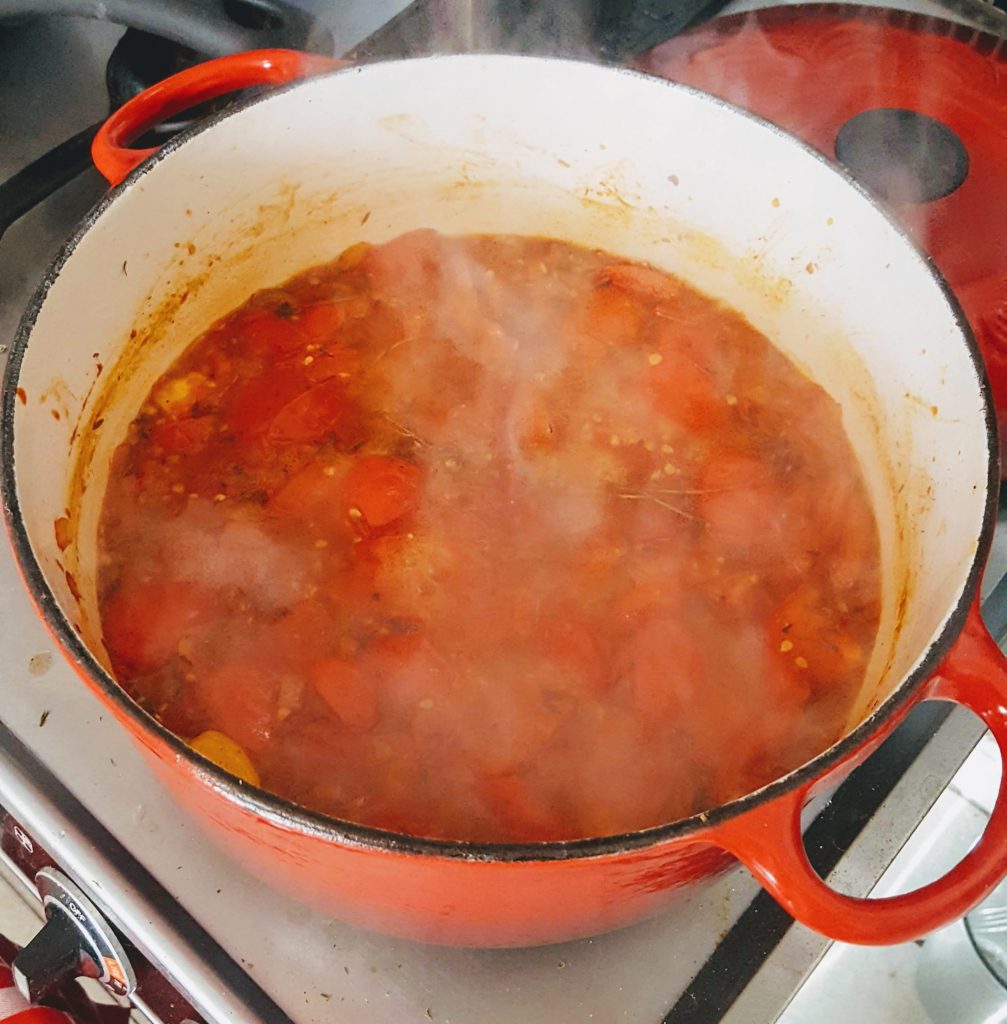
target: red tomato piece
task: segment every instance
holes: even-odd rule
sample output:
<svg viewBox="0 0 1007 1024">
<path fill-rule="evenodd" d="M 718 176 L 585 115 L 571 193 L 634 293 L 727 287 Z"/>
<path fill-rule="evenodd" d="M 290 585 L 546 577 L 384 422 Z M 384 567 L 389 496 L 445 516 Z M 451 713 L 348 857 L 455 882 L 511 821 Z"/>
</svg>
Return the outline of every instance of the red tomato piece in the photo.
<svg viewBox="0 0 1007 1024">
<path fill-rule="evenodd" d="M 604 349 L 636 344 L 648 313 L 637 296 L 623 289 L 604 283 L 591 291 L 586 300 L 581 316 L 582 329 L 592 343 L 586 349 L 595 359 L 604 357 Z M 599 344 L 603 350 L 599 352 Z"/>
<path fill-rule="evenodd" d="M 293 662 L 301 662 L 324 653 L 336 636 L 336 627 L 331 614 L 321 601 L 310 599 L 305 599 L 294 604 L 269 627 L 267 647 L 278 657 Z"/>
<path fill-rule="evenodd" d="M 604 268 L 598 274 L 599 283 L 611 285 L 650 300 L 672 301 L 679 296 L 683 287 L 681 281 L 651 267 L 638 264 L 615 264 Z"/>
<path fill-rule="evenodd" d="M 253 662 L 230 662 L 198 675 L 194 690 L 215 728 L 224 733 L 251 753 L 262 752 L 269 744 L 275 729 L 279 680 L 267 667 Z"/>
<path fill-rule="evenodd" d="M 710 374 L 683 352 L 665 349 L 661 354 L 661 361 L 655 365 L 648 365 L 645 375 L 646 389 L 655 410 L 689 430 L 696 432 L 713 431 L 727 421 L 730 410 L 724 395 L 717 392 Z"/>
<path fill-rule="evenodd" d="M 264 359 L 288 356 L 296 352 L 305 350 L 309 340 L 307 335 L 298 322 L 288 318 L 281 317 L 272 311 L 254 307 L 235 321 L 234 328 L 239 340 L 239 346 L 254 356 Z"/>
<path fill-rule="evenodd" d="M 336 336 L 346 320 L 346 312 L 341 304 L 331 303 L 317 303 L 302 310 L 297 318 L 296 323 L 309 342 L 322 343 L 329 341 Z"/>
<path fill-rule="evenodd" d="M 587 620 L 569 615 L 552 619 L 542 626 L 543 649 L 550 656 L 571 669 L 576 682 L 587 691 L 596 693 L 603 689 L 608 681 L 606 677 L 606 659 L 596 631 Z"/>
<path fill-rule="evenodd" d="M 346 480 L 344 503 L 352 519 L 355 510 L 371 527 L 381 527 L 396 521 L 415 509 L 419 502 L 422 477 L 421 469 L 414 464 L 387 456 L 363 456 L 352 465 Z"/>
<path fill-rule="evenodd" d="M 263 433 L 283 407 L 296 398 L 303 388 L 302 382 L 292 370 L 279 370 L 269 374 L 256 376 L 236 383 L 225 398 L 224 417 L 227 424 L 239 437 L 247 439 Z"/>
<path fill-rule="evenodd" d="M 691 710 L 692 705 L 703 702 L 702 694 L 706 686 L 705 669 L 699 640 L 692 637 L 679 621 L 661 617 L 650 619 L 639 629 L 631 642 L 632 667 L 630 677 L 632 702 L 642 724 L 651 729 L 664 730 L 679 716 Z"/>
<path fill-rule="evenodd" d="M 270 497 L 266 507 L 268 513 L 282 524 L 288 522 L 334 525 L 343 522 L 345 512 L 342 501 L 347 468 L 345 462 L 336 461 L 329 465 L 313 462 L 290 477 L 283 486 Z"/>
<path fill-rule="evenodd" d="M 216 427 L 216 418 L 211 416 L 173 420 L 164 420 L 158 423 L 151 429 L 150 438 L 151 444 L 162 449 L 167 454 L 183 453 L 204 448 L 210 440 Z"/>
<path fill-rule="evenodd" d="M 350 446 L 362 439 L 363 433 L 357 405 L 348 395 L 342 380 L 332 379 L 315 385 L 299 394 L 280 409 L 273 418 L 267 430 L 268 440 L 275 443 L 297 443 L 302 444 L 320 441 L 334 435 L 343 445 Z"/>
<path fill-rule="evenodd" d="M 785 494 L 770 468 L 755 455 L 738 452 L 724 452 L 716 455 L 705 465 L 699 476 L 697 502 L 698 515 L 706 522 L 713 544 L 723 550 L 743 551 L 751 562 L 761 559 L 780 560 L 788 539 L 788 504 Z"/>
<path fill-rule="evenodd" d="M 347 380 L 359 370 L 361 358 L 358 349 L 334 346 L 324 350 L 317 351 L 300 361 L 304 378 L 312 384 L 335 378 Z"/>
<path fill-rule="evenodd" d="M 380 716 L 378 684 L 375 678 L 353 663 L 338 658 L 326 658 L 312 663 L 309 672 L 309 677 L 315 690 L 333 712 L 352 733 L 363 733 L 369 731 L 378 723 Z"/>
<path fill-rule="evenodd" d="M 559 837 L 564 830 L 547 798 L 537 792 L 530 781 L 516 774 L 483 775 L 477 782 L 477 790 L 493 816 L 498 820 L 503 829 L 505 838 L 511 841 L 531 840 L 543 841 Z"/>
<path fill-rule="evenodd" d="M 124 583 L 102 606 L 103 638 L 116 670 L 130 677 L 154 671 L 177 652 L 179 642 L 184 638 L 200 632 L 213 624 L 220 600 L 214 591 L 190 582 L 152 582 L 138 584 Z"/>
</svg>

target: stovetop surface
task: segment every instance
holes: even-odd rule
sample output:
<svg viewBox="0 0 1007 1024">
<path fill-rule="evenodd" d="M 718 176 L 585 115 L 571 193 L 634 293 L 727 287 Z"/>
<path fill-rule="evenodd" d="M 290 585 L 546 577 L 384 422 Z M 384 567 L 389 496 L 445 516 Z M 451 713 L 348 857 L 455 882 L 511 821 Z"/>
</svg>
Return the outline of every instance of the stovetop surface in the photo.
<svg viewBox="0 0 1007 1024">
<path fill-rule="evenodd" d="M 690 893 L 659 918 L 607 936 L 548 948 L 500 951 L 438 949 L 382 938 L 343 925 L 270 891 L 210 846 L 163 792 L 126 735 L 74 676 L 31 608 L 6 544 L 0 552 L 0 709 L 9 732 L 0 773 L 0 802 L 32 826 L 36 839 L 55 853 L 118 924 L 186 990 L 211 1022 L 276 1022 L 284 1015 L 298 1024 L 428 1021 L 480 1024 L 619 1022 L 659 1024 L 747 908 L 757 934 L 760 910 L 755 881 L 740 867 Z M 0 180 L 107 112 L 103 64 L 122 30 L 100 22 L 53 18 L 0 28 Z M 865 829 L 842 865 L 863 892 L 877 879 L 979 735 L 976 727 L 952 715 L 928 746 L 887 809 L 883 834 Z M 103 181 L 90 170 L 12 227 L 0 241 L 0 340 L 9 339 L 43 269 L 79 218 L 103 192 Z M 827 945 L 795 925 L 785 936 L 786 970 L 756 978 L 726 1020 L 774 1019 Z M 1005 574 L 1007 545 L 1001 529 L 987 578 L 987 592 Z M 36 757 L 56 778 L 30 764 L 20 780 L 13 765 Z M 759 1007 L 758 1017 L 746 1017 L 746 998 Z M 87 827 L 90 815 L 109 832 Z M 667 1020 L 719 1019 L 678 1015 Z"/>
</svg>

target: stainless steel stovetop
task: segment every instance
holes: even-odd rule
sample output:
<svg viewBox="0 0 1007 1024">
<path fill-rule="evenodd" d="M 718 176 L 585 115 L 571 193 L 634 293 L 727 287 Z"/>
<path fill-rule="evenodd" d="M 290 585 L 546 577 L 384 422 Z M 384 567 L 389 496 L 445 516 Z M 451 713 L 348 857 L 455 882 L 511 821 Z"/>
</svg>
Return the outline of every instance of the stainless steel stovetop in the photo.
<svg viewBox="0 0 1007 1024">
<path fill-rule="evenodd" d="M 740 867 L 694 892 L 659 918 L 608 936 L 552 947 L 502 952 L 429 948 L 364 933 L 320 915 L 263 887 L 213 848 L 163 793 L 130 741 L 71 673 L 31 607 L 5 544 L 0 549 L 0 805 L 7 810 L 2 843 L 8 870 L 34 900 L 38 894 L 14 861 L 41 863 L 44 848 L 127 940 L 141 984 L 135 1003 L 166 1024 L 201 1015 L 208 1024 L 283 1024 L 439 1022 L 458 1024 L 585 1024 L 774 1021 L 826 950 L 828 943 L 791 922 Z M 848 891 L 866 894 L 886 870 L 982 733 L 978 722 L 959 710 L 945 716 L 932 710 L 915 718 L 838 793 L 809 830 L 809 847 Z M 97 21 L 53 18 L 0 27 L 0 181 L 107 111 L 104 64 L 122 30 Z M 14 225 L 0 241 L 0 340 L 10 338 L 38 277 L 74 223 L 102 193 L 102 180 L 89 171 Z M 1007 530 L 1001 524 L 987 575 L 987 619 L 998 636 L 1007 628 Z M 337 49 L 346 50 L 403 4 L 356 4 L 357 26 L 337 39 Z M 157 975 L 167 979 L 193 1008 L 159 994 Z"/>
</svg>

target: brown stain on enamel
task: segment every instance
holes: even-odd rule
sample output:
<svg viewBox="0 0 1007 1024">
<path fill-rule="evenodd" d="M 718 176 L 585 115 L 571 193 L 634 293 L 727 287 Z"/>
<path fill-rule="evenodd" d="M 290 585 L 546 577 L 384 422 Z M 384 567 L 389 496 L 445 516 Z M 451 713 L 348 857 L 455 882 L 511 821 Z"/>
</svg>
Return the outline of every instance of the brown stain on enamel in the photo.
<svg viewBox="0 0 1007 1024">
<path fill-rule="evenodd" d="M 59 376 L 50 381 L 49 385 L 39 394 L 39 402 L 44 405 L 51 404 L 50 413 L 53 419 L 60 422 L 64 419 L 70 419 L 69 409 L 73 403 L 71 390 L 68 384 Z"/>
<path fill-rule="evenodd" d="M 68 508 L 65 514 L 54 521 L 54 530 L 57 546 L 61 552 L 66 550 L 73 541 L 75 532 L 72 517 Z"/>
<path fill-rule="evenodd" d="M 86 409 L 93 393 L 100 380 L 104 367 L 102 363 L 95 354 L 95 362 L 96 370 L 95 375 L 88 387 L 81 404 L 82 408 Z M 80 431 L 82 421 L 78 420 L 71 434 L 69 441 L 72 450 Z"/>
<path fill-rule="evenodd" d="M 16 394 L 18 398 L 22 405 L 27 405 L 27 393 L 23 387 L 18 387 L 16 390 Z"/>
</svg>

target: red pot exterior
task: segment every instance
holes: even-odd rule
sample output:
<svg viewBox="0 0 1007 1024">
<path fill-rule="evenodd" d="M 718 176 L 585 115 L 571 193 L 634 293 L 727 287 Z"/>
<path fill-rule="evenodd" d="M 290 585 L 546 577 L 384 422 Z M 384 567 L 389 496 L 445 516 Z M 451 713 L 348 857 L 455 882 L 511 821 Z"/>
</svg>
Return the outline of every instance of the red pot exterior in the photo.
<svg viewBox="0 0 1007 1024">
<path fill-rule="evenodd" d="M 246 805 L 220 794 L 193 760 L 181 760 L 154 736 L 139 730 L 135 721 L 109 705 L 138 742 L 159 780 L 204 829 L 210 839 L 257 878 L 322 912 L 369 930 L 432 944 L 483 947 L 528 946 L 576 939 L 619 928 L 657 913 L 672 903 L 681 891 L 726 869 L 734 858 L 700 836 L 678 838 L 602 856 L 541 860 L 480 860 L 395 850 L 391 843 L 385 849 L 336 838 L 332 832 L 311 832 L 299 823 L 282 824 L 255 809 L 253 790 Z"/>
<path fill-rule="evenodd" d="M 157 764 L 158 774 L 177 799 L 207 827 L 210 837 L 254 874 L 280 890 L 342 920 L 367 929 L 427 943 L 475 947 L 528 946 L 580 938 L 619 928 L 654 914 L 669 905 L 682 889 L 723 870 L 733 861 L 724 851 L 703 841 L 676 840 L 608 856 L 546 861 L 480 861 L 350 846 L 294 828 L 286 829 L 233 803 L 222 800 L 191 776 L 173 770 L 162 761 Z"/>
<path fill-rule="evenodd" d="M 182 744 L 164 739 L 157 726 L 148 727 L 120 700 L 84 671 L 80 675 L 133 736 L 161 782 L 203 828 L 211 840 L 256 877 L 316 909 L 363 928 L 426 943 L 455 946 L 494 947 L 528 946 L 572 940 L 620 928 L 655 914 L 672 904 L 680 893 L 728 868 L 736 855 L 795 917 L 829 937 L 864 944 L 887 944 L 916 938 L 963 914 L 982 899 L 1003 874 L 1003 842 L 1007 842 L 1007 777 L 987 831 L 969 856 L 945 876 L 915 892 L 882 900 L 857 899 L 833 891 L 817 876 L 807 860 L 800 834 L 802 810 L 811 799 L 830 793 L 872 753 L 922 699 L 949 699 L 970 707 L 988 723 L 1003 750 L 1007 745 L 1007 700 L 998 697 L 1007 679 L 1002 657 L 974 608 L 958 641 L 935 676 L 827 770 L 795 786 L 776 785 L 729 808 L 710 812 L 710 823 L 685 832 L 656 830 L 651 841 L 615 840 L 597 855 L 574 850 L 537 859 L 523 848 L 520 858 L 473 850 L 472 857 L 461 854 L 457 843 L 447 855 L 430 849 L 411 849 L 408 837 L 359 838 L 339 831 L 337 822 L 313 824 L 291 811 L 288 817 L 262 800 L 257 790 L 231 779 L 221 784 Z"/>
</svg>

